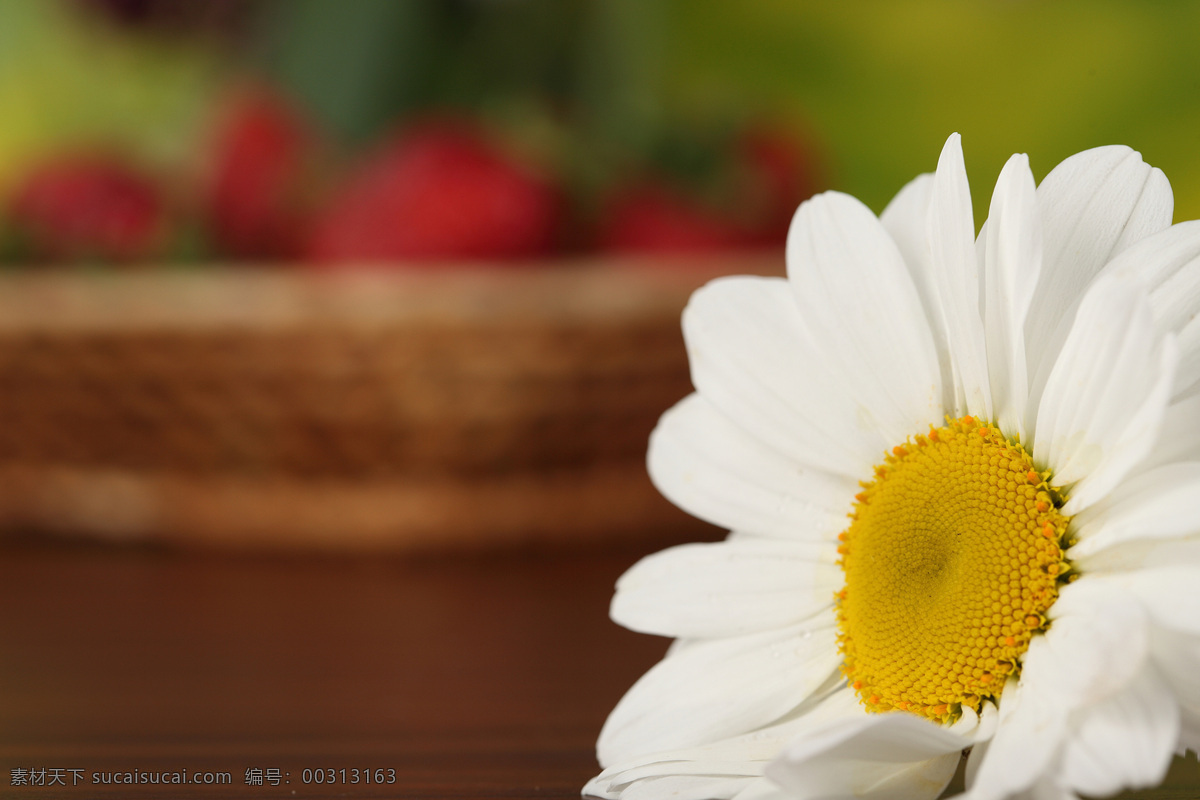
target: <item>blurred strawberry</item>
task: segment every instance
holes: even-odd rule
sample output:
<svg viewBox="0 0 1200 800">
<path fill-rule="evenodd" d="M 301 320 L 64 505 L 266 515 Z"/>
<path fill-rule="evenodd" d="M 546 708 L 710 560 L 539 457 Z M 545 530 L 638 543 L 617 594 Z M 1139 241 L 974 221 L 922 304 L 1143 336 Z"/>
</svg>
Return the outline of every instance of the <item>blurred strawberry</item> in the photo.
<svg viewBox="0 0 1200 800">
<path fill-rule="evenodd" d="M 221 254 L 238 258 L 261 259 L 293 258 L 301 254 L 311 214 L 311 199 L 316 145 L 314 135 L 296 110 L 267 89 L 259 89 L 240 96 L 228 107 L 217 134 L 206 213 L 214 244 Z"/>
<path fill-rule="evenodd" d="M 602 209 L 598 235 L 598 245 L 605 251 L 631 253 L 684 254 L 759 247 L 782 247 L 795 209 L 818 188 L 817 164 L 809 149 L 793 136 L 773 127 L 755 126 L 713 148 L 702 161 L 700 175 L 666 177 L 674 174 L 664 171 L 616 189 Z"/>
<path fill-rule="evenodd" d="M 743 178 L 743 200 L 753 212 L 755 235 L 764 244 L 783 244 L 793 215 L 800 203 L 822 188 L 821 165 L 810 146 L 791 133 L 779 128 L 757 125 L 745 131 L 738 142 L 735 156 L 741 167 Z"/>
<path fill-rule="evenodd" d="M 162 255 L 167 227 L 166 203 L 157 185 L 118 159 L 99 155 L 78 155 L 47 161 L 27 174 L 10 197 L 7 213 L 10 238 L 15 241 L 19 257 L 37 260 L 93 260 L 125 262 L 149 259 Z"/>
<path fill-rule="evenodd" d="M 351 177 L 316 224 L 309 254 L 317 261 L 389 260 L 510 259 L 534 257 L 548 253 L 553 246 L 561 214 L 561 198 L 558 190 L 532 167 L 513 158 L 467 124 L 441 121 L 424 123 L 392 139 Z"/>
<path fill-rule="evenodd" d="M 621 253 L 684 254 L 734 249 L 751 245 L 753 241 L 748 232 L 721 215 L 661 183 L 643 180 L 619 190 L 611 197 L 603 213 L 604 219 L 599 235 L 599 245 L 602 250 Z"/>
</svg>

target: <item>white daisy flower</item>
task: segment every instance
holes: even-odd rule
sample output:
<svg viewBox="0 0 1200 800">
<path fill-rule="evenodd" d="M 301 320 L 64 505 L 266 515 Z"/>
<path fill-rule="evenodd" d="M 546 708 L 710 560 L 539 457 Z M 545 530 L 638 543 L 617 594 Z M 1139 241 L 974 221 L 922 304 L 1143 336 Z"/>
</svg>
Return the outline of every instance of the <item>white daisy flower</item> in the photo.
<svg viewBox="0 0 1200 800">
<path fill-rule="evenodd" d="M 1173 754 L 1200 742 L 1200 221 L 1170 225 L 1174 201 L 1166 177 L 1125 146 L 1094 149 L 1064 160 L 1036 189 L 1025 155 L 1013 156 L 1000 174 L 985 227 L 977 239 L 958 135 L 944 147 L 936 171 L 907 185 L 879 218 L 851 196 L 826 192 L 799 207 L 789 233 L 786 279 L 735 277 L 716 281 L 695 293 L 682 320 L 696 392 L 665 414 L 651 439 L 648 461 L 654 483 L 673 503 L 732 532 L 722 543 L 684 545 L 644 559 L 621 578 L 612 607 L 613 619 L 635 630 L 679 639 L 612 711 L 597 745 L 603 771 L 584 792 L 606 798 L 933 798 L 943 791 L 967 749 L 967 795 L 975 800 L 1101 795 L 1160 783 Z"/>
</svg>

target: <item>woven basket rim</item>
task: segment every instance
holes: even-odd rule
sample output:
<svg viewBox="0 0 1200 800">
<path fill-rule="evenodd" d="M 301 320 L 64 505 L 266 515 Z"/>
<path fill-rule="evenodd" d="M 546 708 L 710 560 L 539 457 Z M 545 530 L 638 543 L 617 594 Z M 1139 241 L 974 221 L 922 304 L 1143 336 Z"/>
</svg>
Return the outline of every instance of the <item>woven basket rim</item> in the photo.
<svg viewBox="0 0 1200 800">
<path fill-rule="evenodd" d="M 412 324 L 529 324 L 564 322 L 619 322 L 681 310 L 681 296 L 718 276 L 734 274 L 782 275 L 783 255 L 774 252 L 671 259 L 586 259 L 506 265 L 464 264 L 322 271 L 300 266 L 241 266 L 227 265 L 118 272 L 31 271 L 0 274 L 0 333 L 112 330 L 241 328 L 264 329 L 301 326 L 373 327 Z"/>
</svg>

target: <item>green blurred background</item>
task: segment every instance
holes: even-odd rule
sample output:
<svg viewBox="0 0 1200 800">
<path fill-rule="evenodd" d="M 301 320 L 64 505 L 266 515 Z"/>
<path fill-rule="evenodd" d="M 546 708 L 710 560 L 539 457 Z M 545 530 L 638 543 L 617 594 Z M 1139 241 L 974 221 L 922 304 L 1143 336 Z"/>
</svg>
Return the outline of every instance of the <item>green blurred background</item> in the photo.
<svg viewBox="0 0 1200 800">
<path fill-rule="evenodd" d="M 0 5 L 0 191 L 10 191 L 31 162 L 79 146 L 115 146 L 179 189 L 205 169 L 205 144 L 227 88 L 249 80 L 269 82 L 309 114 L 335 160 L 349 161 L 407 119 L 437 109 L 459 109 L 504 128 L 508 140 L 558 170 L 574 196 L 600 193 L 634 164 L 662 163 L 684 172 L 711 158 L 730 127 L 748 119 L 770 119 L 801 133 L 824 186 L 851 192 L 878 211 L 907 180 L 934 167 L 941 144 L 952 130 L 962 134 L 978 219 L 984 215 L 992 183 L 1010 153 L 1027 152 L 1038 179 L 1070 153 L 1101 144 L 1128 143 L 1168 175 L 1176 192 L 1176 221 L 1200 216 L 1200 4 L 1183 2 L 960 0 L 816 3 L 770 0 L 733 3 L 710 0 L 283 0 L 184 2 L 144 0 L 1 0 Z M 213 255 L 195 246 L 168 251 Z"/>
</svg>

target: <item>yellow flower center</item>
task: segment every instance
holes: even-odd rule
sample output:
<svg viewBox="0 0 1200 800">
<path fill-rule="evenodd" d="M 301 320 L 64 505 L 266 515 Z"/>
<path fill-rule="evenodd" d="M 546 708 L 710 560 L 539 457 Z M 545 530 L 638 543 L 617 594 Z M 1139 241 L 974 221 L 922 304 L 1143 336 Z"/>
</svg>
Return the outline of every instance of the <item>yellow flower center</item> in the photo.
<svg viewBox="0 0 1200 800">
<path fill-rule="evenodd" d="M 850 527 L 838 537 L 845 583 L 837 598 L 843 671 L 869 711 L 907 710 L 943 722 L 956 719 L 965 705 L 978 711 L 984 698 L 999 696 L 1007 677 L 1015 672 L 1032 636 L 1046 624 L 1046 612 L 1056 599 L 1059 585 L 1068 580 L 1069 565 L 1063 556 L 1068 519 L 1059 512 L 1064 494 L 1048 483 L 1049 471 L 1038 472 L 1022 446 L 1008 441 L 996 427 L 965 416 L 895 448 L 857 497 Z"/>
</svg>

